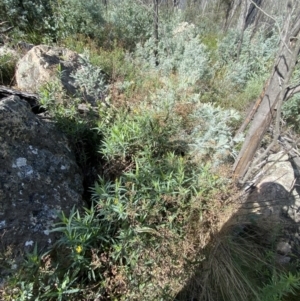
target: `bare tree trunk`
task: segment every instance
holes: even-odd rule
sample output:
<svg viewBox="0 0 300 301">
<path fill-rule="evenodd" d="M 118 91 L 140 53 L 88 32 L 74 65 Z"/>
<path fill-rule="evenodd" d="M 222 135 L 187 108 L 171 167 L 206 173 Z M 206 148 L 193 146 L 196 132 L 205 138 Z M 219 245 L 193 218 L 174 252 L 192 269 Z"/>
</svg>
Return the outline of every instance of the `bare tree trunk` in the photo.
<svg viewBox="0 0 300 301">
<path fill-rule="evenodd" d="M 160 0 L 153 0 L 154 4 L 153 17 L 153 32 L 154 38 L 157 42 L 158 40 L 158 1 Z"/>
<path fill-rule="evenodd" d="M 106 15 L 108 12 L 108 0 L 103 0 L 103 4 L 105 5 Z"/>
<path fill-rule="evenodd" d="M 159 0 L 153 0 L 154 7 L 153 12 L 153 35 L 155 42 L 156 47 L 157 49 L 158 43 L 158 38 L 159 40 L 158 31 L 158 26 L 159 22 L 158 17 L 158 5 Z M 157 50 L 156 48 L 154 51 L 154 54 L 156 58 L 156 65 L 160 64 L 159 63 L 157 57 Z"/>
<path fill-rule="evenodd" d="M 294 26 L 290 24 L 291 16 L 290 13 L 286 19 L 277 58 L 274 64 L 272 74 L 269 80 L 269 85 L 267 88 L 261 104 L 253 120 L 241 150 L 236 160 L 233 168 L 235 177 L 240 180 L 246 172 L 254 156 L 256 151 L 260 144 L 264 135 L 276 113 L 275 112 L 276 106 L 279 100 L 286 97 L 289 91 L 288 84 L 296 64 L 300 48 L 300 39 L 299 35 L 300 27 L 300 22 L 299 18 Z"/>
<path fill-rule="evenodd" d="M 259 12 L 255 4 L 259 7 L 263 6 L 262 5 L 262 0 L 253 0 L 254 4 L 253 2 L 252 4 L 250 0 L 248 11 L 247 9 L 247 14 L 245 20 L 245 29 L 255 22 L 259 14 Z"/>
<path fill-rule="evenodd" d="M 236 14 L 241 5 L 243 0 L 234 0 L 230 2 L 227 9 L 225 22 L 224 27 L 224 31 L 226 32 L 230 26 L 234 17 Z"/>
<path fill-rule="evenodd" d="M 240 54 L 242 45 L 244 38 L 244 34 L 246 27 L 246 20 L 248 12 L 250 5 L 250 1 L 246 0 L 243 0 L 240 17 L 238 23 L 237 27 L 240 28 L 241 33 L 239 42 L 237 51 L 237 55 L 238 61 Z"/>
</svg>

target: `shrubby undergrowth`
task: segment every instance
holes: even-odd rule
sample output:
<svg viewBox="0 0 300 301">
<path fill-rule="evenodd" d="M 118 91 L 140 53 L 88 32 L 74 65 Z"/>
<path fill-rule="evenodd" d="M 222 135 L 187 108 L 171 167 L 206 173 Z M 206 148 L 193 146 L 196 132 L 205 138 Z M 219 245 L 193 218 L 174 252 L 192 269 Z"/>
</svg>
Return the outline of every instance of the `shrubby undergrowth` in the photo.
<svg viewBox="0 0 300 301">
<path fill-rule="evenodd" d="M 288 276 L 270 264 L 265 272 L 262 258 L 267 254 L 276 255 L 271 247 L 264 252 L 248 252 L 250 248 L 246 243 L 239 248 L 229 239 L 230 243 L 216 247 L 212 253 L 221 255 L 211 260 L 203 251 L 211 237 L 213 237 L 227 205 L 223 198 L 232 193 L 226 165 L 236 156 L 241 137 L 234 139 L 234 132 L 247 105 L 259 95 L 277 45 L 276 35 L 265 36 L 262 31 L 253 36 L 246 30 L 238 55 L 240 36 L 235 30 L 224 35 L 206 30 L 204 23 L 193 13 L 194 19 L 187 20 L 187 15 L 177 10 L 159 11 L 159 41 L 152 39 L 153 15 L 151 6 L 143 1 L 108 1 L 107 6 L 102 1 L 54 0 L 48 3 L 40 2 L 41 16 L 45 22 L 40 26 L 40 18 L 33 24 L 29 16 L 38 9 L 28 0 L 28 12 L 23 13 L 24 21 L 17 29 L 30 39 L 37 34 L 37 41 L 54 41 L 63 43 L 81 52 L 89 50 L 89 56 L 82 56 L 86 66 L 73 75 L 81 93 L 70 98 L 55 82 L 47 84 L 40 92 L 42 106 L 69 138 L 85 177 L 85 185 L 89 187 L 87 195 L 88 207 L 72 211 L 69 216 L 62 215 L 55 229 L 61 235 L 54 247 L 45 254 L 40 255 L 37 248 L 26 257 L 17 274 L 11 278 L 1 297 L 7 300 L 173 300 L 184 284 L 202 263 L 211 265 L 212 269 L 202 271 L 206 286 L 208 299 L 216 301 L 213 297 L 223 296 L 242 296 L 251 300 L 277 299 L 298 287 L 298 276 Z M 22 6 L 12 0 L 5 0 L 0 6 L 12 22 Z M 83 114 L 78 113 L 78 105 L 86 100 L 86 93 L 96 99 L 90 112 Z M 244 295 L 228 286 L 226 275 L 243 276 L 241 281 L 230 280 Z M 283 112 L 289 116 L 295 116 L 298 101 L 292 101 Z M 256 275 L 263 281 L 257 282 Z M 258 267 L 257 274 L 252 267 Z M 35 32 L 35 26 L 41 27 Z"/>
<path fill-rule="evenodd" d="M 234 110 L 223 110 L 219 107 L 215 107 L 207 103 L 197 107 L 193 112 L 192 117 L 197 124 L 192 131 L 191 136 L 192 140 L 191 144 L 194 154 L 207 157 L 215 163 L 212 163 L 216 166 L 221 163 L 223 163 L 231 157 L 234 158 L 237 156 L 237 152 L 235 148 L 235 144 L 244 141 L 242 136 L 235 138 L 232 137 L 232 128 L 229 126 L 240 120 L 240 115 Z"/>
<path fill-rule="evenodd" d="M 242 43 L 240 33 L 235 30 L 231 30 L 220 42 L 218 50 L 219 54 L 218 68 L 226 67 L 226 77 L 239 87 L 244 88 L 248 81 L 254 78 L 268 75 L 269 69 L 277 49 L 279 41 L 278 36 L 274 33 L 268 36 L 261 30 L 252 37 L 252 31 L 250 28 L 244 32 Z M 240 46 L 240 54 L 238 52 Z"/>
<path fill-rule="evenodd" d="M 289 126 L 291 126 L 296 130 L 294 131 L 299 132 L 300 128 L 300 113 L 299 109 L 300 107 L 300 96 L 299 94 L 295 94 L 294 96 L 283 104 L 282 109 L 283 115 Z M 294 87 L 298 85 L 300 81 L 300 69 L 299 64 L 297 64 L 291 81 L 291 86 Z"/>
<path fill-rule="evenodd" d="M 0 19 L 4 21 L 9 21 L 11 25 L 15 26 L 20 30 L 24 32 L 30 33 L 34 35 L 48 34 L 47 29 L 46 31 L 47 18 L 52 15 L 52 10 L 50 2 L 46 0 L 39 0 L 35 1 L 27 0 L 23 1 L 13 0 L 3 0 L 0 4 Z"/>
<path fill-rule="evenodd" d="M 209 64 L 208 66 L 209 56 L 205 47 L 202 43 L 199 35 L 194 25 L 186 22 L 176 23 L 170 23 L 163 24 L 160 34 L 160 40 L 156 43 L 155 39 L 151 38 L 142 45 L 138 44 L 135 53 L 135 57 L 143 69 L 148 70 L 154 70 L 160 73 L 160 75 L 168 77 L 173 74 L 177 74 L 179 87 L 186 88 L 196 84 L 196 82 L 208 76 L 209 70 Z"/>
<path fill-rule="evenodd" d="M 101 1 L 89 0 L 84 1 L 76 0 L 51 0 L 50 2 L 52 13 L 48 15 L 48 21 L 46 24 L 50 33 L 50 37 L 52 37 L 56 40 L 60 40 L 76 34 L 83 34 L 92 38 L 97 38 L 101 32 L 101 28 L 104 26 L 105 22 L 103 15 L 104 15 L 104 6 Z"/>
<path fill-rule="evenodd" d="M 151 36 L 152 32 L 152 6 L 144 4 L 142 2 L 131 0 L 124 0 L 120 1 L 113 0 L 115 1 L 109 1 L 109 8 L 105 17 L 108 24 L 105 30 L 105 34 L 109 36 L 106 37 L 113 42 L 113 41 L 117 40 L 120 44 L 125 46 L 131 49 L 134 49 L 136 43 L 140 41 L 144 41 Z"/>
<path fill-rule="evenodd" d="M 87 36 L 93 39 L 98 43 L 111 48 L 116 40 L 122 45 L 132 49 L 137 42 L 149 38 L 151 34 L 152 19 L 151 6 L 133 0 L 113 1 L 107 1 L 107 5 L 102 1 L 88 0 L 84 1 L 78 0 L 72 0 L 30 1 L 3 0 L 0 4 L 0 19 L 5 20 L 16 27 L 15 35 L 23 38 L 35 43 L 61 41 L 66 38 L 80 34 Z"/>
</svg>

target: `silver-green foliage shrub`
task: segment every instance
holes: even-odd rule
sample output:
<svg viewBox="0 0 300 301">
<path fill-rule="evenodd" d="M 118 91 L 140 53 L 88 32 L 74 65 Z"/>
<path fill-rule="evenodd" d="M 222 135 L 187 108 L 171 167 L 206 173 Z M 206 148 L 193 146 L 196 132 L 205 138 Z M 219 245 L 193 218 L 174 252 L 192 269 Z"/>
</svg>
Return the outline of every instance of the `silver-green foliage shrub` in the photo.
<svg viewBox="0 0 300 301">
<path fill-rule="evenodd" d="M 18 28 L 25 32 L 29 32 L 33 34 L 37 32 L 44 35 L 44 40 L 48 37 L 56 39 L 63 38 L 73 34 L 80 33 L 94 37 L 99 32 L 99 28 L 103 25 L 103 21 L 102 14 L 104 10 L 101 2 L 94 0 L 49 0 L 39 0 L 35 1 L 27 0 L 20 1 L 16 0 L 3 0 L 0 4 L 0 19 L 7 20 Z"/>
<path fill-rule="evenodd" d="M 151 35 L 152 17 L 151 12 L 151 7 L 134 0 L 112 1 L 108 1 L 107 6 L 101 1 L 93 0 L 61 0 L 58 6 L 54 0 L 53 5 L 54 14 L 52 23 L 54 23 L 53 30 L 55 30 L 58 38 L 64 38 L 77 33 L 83 34 L 101 41 L 109 41 L 112 46 L 115 40 L 124 46 L 132 46 L 139 41 L 147 39 Z"/>
<path fill-rule="evenodd" d="M 233 134 L 232 125 L 241 118 L 237 111 L 233 110 L 225 110 L 219 107 L 216 107 L 208 103 L 201 104 L 196 107 L 191 117 L 197 124 L 191 132 L 191 141 L 190 145 L 193 153 L 195 156 L 208 157 L 212 160 L 215 166 L 227 160 L 231 156 L 235 157 L 236 153 L 234 148 L 234 144 L 242 141 L 242 137 L 238 137 L 237 139 L 233 139 Z"/>
<path fill-rule="evenodd" d="M 19 28 L 23 29 L 40 31 L 41 29 L 45 29 L 45 24 L 44 19 L 51 15 L 51 8 L 49 0 L 38 0 L 34 1 L 30 0 L 25 0 L 21 1 L 17 0 L 0 0 L 0 19 L 8 21 L 12 24 Z"/>
<path fill-rule="evenodd" d="M 75 86 L 79 88 L 82 92 L 84 97 L 91 97 L 95 100 L 103 100 L 105 93 L 107 90 L 107 84 L 105 79 L 105 75 L 99 67 L 93 66 L 90 62 L 88 53 L 82 54 L 81 60 L 82 66 L 73 73 L 72 76 L 75 80 Z"/>
<path fill-rule="evenodd" d="M 165 76 L 169 76 L 173 73 L 177 74 L 179 78 L 180 87 L 185 88 L 194 84 L 199 80 L 205 77 L 208 73 L 209 56 L 205 46 L 201 42 L 200 38 L 194 25 L 184 22 L 179 23 L 163 24 L 161 26 L 159 40 L 157 44 L 153 37 L 151 38 L 143 44 L 138 44 L 135 53 L 135 57 L 142 67 L 149 70 L 155 70 Z"/>
<path fill-rule="evenodd" d="M 4 0 L 0 2 L 0 19 L 9 21 L 22 31 L 34 33 L 38 32 L 45 35 L 44 39 L 48 38 L 58 40 L 63 39 L 76 34 L 82 34 L 98 40 L 98 42 L 109 41 L 112 46 L 115 40 L 125 46 L 133 48 L 137 42 L 144 41 L 150 37 L 152 32 L 152 9 L 151 5 L 144 4 L 140 1 L 135 0 L 111 1 L 106 5 L 102 1 L 92 0 L 39 0 L 35 1 L 27 0 L 22 1 L 14 0 Z"/>
<path fill-rule="evenodd" d="M 116 39 L 120 42 L 126 45 L 133 47 L 136 43 L 140 41 L 144 41 L 150 37 L 152 32 L 152 28 L 153 20 L 152 15 L 153 13 L 151 5 L 150 6 L 142 3 L 142 1 L 130 0 L 115 0 L 111 1 L 108 1 L 108 7 L 107 14 L 104 15 L 105 21 L 109 24 L 111 24 L 111 30 L 107 32 L 108 36 L 112 41 Z"/>
<path fill-rule="evenodd" d="M 226 77 L 235 84 L 244 87 L 248 80 L 254 77 L 265 75 L 269 69 L 271 60 L 274 56 L 278 45 L 278 35 L 274 34 L 268 37 L 261 31 L 255 34 L 255 36 L 251 38 L 251 31 L 247 29 L 244 33 L 243 42 L 240 50 L 240 54 L 237 53 L 240 39 L 240 33 L 234 30 L 232 30 L 220 41 L 218 49 L 220 61 L 216 66 L 216 69 L 227 65 L 227 72 Z"/>
</svg>

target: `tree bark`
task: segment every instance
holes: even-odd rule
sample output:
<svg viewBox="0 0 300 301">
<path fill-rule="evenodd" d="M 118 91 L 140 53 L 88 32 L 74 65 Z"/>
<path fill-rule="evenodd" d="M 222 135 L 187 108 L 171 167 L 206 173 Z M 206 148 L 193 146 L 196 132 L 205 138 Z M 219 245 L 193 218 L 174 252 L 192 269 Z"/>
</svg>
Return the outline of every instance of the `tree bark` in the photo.
<svg viewBox="0 0 300 301">
<path fill-rule="evenodd" d="M 154 4 L 153 17 L 153 34 L 155 41 L 158 41 L 158 0 L 153 0 Z"/>
<path fill-rule="evenodd" d="M 227 31 L 230 26 L 235 15 L 242 3 L 241 0 L 234 0 L 230 2 L 227 9 L 225 22 L 224 27 L 224 31 L 227 32 Z"/>
<path fill-rule="evenodd" d="M 241 49 L 243 42 L 244 38 L 244 34 L 246 27 L 246 21 L 248 12 L 250 5 L 250 1 L 246 0 L 244 0 L 242 4 L 242 6 L 240 16 L 238 23 L 238 28 L 240 28 L 241 34 L 240 33 L 240 38 L 237 50 L 237 59 L 239 60 Z"/>
<path fill-rule="evenodd" d="M 158 17 L 158 7 L 159 3 L 157 2 L 160 0 L 153 0 L 154 5 L 153 14 L 153 35 L 155 42 L 156 47 L 157 49 L 158 43 L 158 38 L 159 40 L 158 31 L 158 26 L 159 22 Z M 157 57 L 157 50 L 156 48 L 154 51 L 154 54 L 156 58 L 156 65 L 160 64 L 159 63 Z"/>
</svg>

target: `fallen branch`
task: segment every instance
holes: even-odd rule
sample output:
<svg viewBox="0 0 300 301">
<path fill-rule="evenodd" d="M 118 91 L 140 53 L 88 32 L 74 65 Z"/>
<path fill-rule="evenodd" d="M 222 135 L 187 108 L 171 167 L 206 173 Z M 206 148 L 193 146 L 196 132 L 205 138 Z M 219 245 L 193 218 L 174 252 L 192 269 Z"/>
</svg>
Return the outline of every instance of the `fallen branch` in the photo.
<svg viewBox="0 0 300 301">
<path fill-rule="evenodd" d="M 8 21 L 2 21 L 4 22 L 0 22 L 0 26 L 1 26 L 8 23 Z"/>
<path fill-rule="evenodd" d="M 285 101 L 292 97 L 296 94 L 300 92 L 300 84 L 297 85 L 293 87 L 289 88 L 288 89 L 288 90 L 286 94 Z"/>
<path fill-rule="evenodd" d="M 4 34 L 9 32 L 10 31 L 15 27 L 12 26 L 8 28 L 0 31 L 0 34 Z"/>
<path fill-rule="evenodd" d="M 250 112 L 247 116 L 240 128 L 238 130 L 235 135 L 235 139 L 240 133 L 244 132 L 244 131 L 254 116 L 262 101 L 265 95 L 266 90 L 269 84 L 270 80 L 267 80 L 263 88 L 263 90 L 259 97 L 256 101 Z"/>
</svg>

